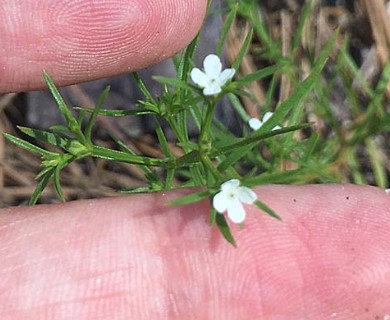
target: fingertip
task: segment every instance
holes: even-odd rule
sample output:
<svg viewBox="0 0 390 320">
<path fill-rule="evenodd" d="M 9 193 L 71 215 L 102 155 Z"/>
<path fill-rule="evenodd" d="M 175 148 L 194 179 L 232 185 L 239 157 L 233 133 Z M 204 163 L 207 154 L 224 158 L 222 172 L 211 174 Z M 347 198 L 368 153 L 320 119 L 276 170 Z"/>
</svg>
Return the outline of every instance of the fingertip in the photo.
<svg viewBox="0 0 390 320">
<path fill-rule="evenodd" d="M 2 211 L 0 217 L 0 235 L 4 253 L 3 272 L 4 283 L 14 283 L 14 291 L 3 285 L 4 297 L 20 290 L 19 285 L 30 290 L 24 296 L 31 302 L 27 310 L 22 299 L 13 304 L 12 317 L 7 312 L 4 319 L 15 319 L 17 311 L 23 312 L 25 319 L 36 319 L 45 312 L 45 306 L 59 312 L 64 303 L 69 311 L 78 313 L 81 305 L 85 316 L 96 316 L 94 303 L 109 306 L 105 310 L 112 318 L 124 316 L 140 319 L 161 317 L 161 310 L 166 310 L 170 318 L 190 319 L 223 318 L 248 319 L 258 315 L 266 319 L 339 319 L 372 318 L 385 312 L 388 305 L 390 255 L 388 249 L 390 242 L 389 196 L 379 188 L 344 185 L 320 186 L 276 186 L 256 187 L 259 198 L 282 217 L 282 222 L 272 219 L 252 205 L 246 205 L 247 217 L 244 228 L 231 224 L 238 248 L 234 248 L 224 240 L 215 225 L 211 231 L 208 222 L 209 203 L 205 202 L 179 207 L 168 207 L 167 203 L 185 193 L 167 192 L 98 200 L 79 201 L 57 206 L 43 206 Z M 64 296 L 62 291 L 68 287 L 71 280 L 73 290 Z M 114 307 L 126 299 L 125 307 L 121 309 Z M 194 309 L 194 305 L 208 307 Z M 58 298 L 53 305 L 53 294 Z M 24 281 L 20 284 L 14 276 Z"/>
<path fill-rule="evenodd" d="M 1 5 L 9 10 L 0 11 L 0 34 L 3 40 L 0 50 L 0 69 L 1 77 L 6 80 L 0 83 L 0 92 L 30 90 L 44 87 L 42 69 L 46 70 L 58 85 L 67 85 L 133 71 L 161 61 L 173 55 L 190 42 L 201 26 L 205 12 L 207 1 L 193 0 L 129 0 L 89 1 L 79 0 L 42 0 L 33 2 L 6 2 Z"/>
<path fill-rule="evenodd" d="M 314 319 L 329 319 L 332 313 L 335 319 L 350 319 L 363 314 L 370 316 L 383 312 L 387 304 L 385 297 L 390 287 L 390 280 L 385 276 L 390 268 L 390 257 L 388 250 L 390 243 L 390 198 L 383 189 L 368 186 L 346 185 L 317 185 L 291 186 L 275 185 L 256 188 L 259 199 L 277 212 L 283 221 L 276 221 L 252 206 L 248 206 L 248 217 L 244 230 L 234 230 L 241 255 L 236 264 L 255 270 L 251 283 L 257 283 L 262 288 L 262 309 L 265 314 L 274 314 L 275 308 L 282 314 L 288 315 L 292 318 L 300 318 L 303 309 Z M 284 300 L 282 307 L 279 302 Z"/>
</svg>

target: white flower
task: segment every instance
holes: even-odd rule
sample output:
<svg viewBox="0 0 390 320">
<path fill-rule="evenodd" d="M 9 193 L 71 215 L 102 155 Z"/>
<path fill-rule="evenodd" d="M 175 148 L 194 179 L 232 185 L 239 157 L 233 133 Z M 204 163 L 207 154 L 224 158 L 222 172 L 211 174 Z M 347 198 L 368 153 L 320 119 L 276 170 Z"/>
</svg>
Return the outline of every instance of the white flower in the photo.
<svg viewBox="0 0 390 320">
<path fill-rule="evenodd" d="M 251 118 L 248 122 L 249 126 L 254 130 L 257 130 L 261 128 L 264 124 L 266 122 L 273 116 L 273 113 L 271 112 L 266 112 L 263 117 L 263 119 L 262 121 L 256 118 Z M 277 125 L 272 130 L 282 129 L 281 128 L 281 127 Z"/>
<path fill-rule="evenodd" d="M 220 213 L 227 211 L 228 216 L 232 222 L 237 223 L 243 223 L 246 214 L 242 203 L 252 204 L 257 200 L 257 195 L 250 189 L 246 187 L 240 185 L 240 181 L 237 179 L 232 179 L 221 184 L 221 191 L 214 196 L 213 201 L 213 206 L 216 211 Z"/>
<path fill-rule="evenodd" d="M 215 95 L 219 94 L 222 90 L 221 88 L 230 80 L 232 79 L 235 73 L 235 69 L 226 69 L 222 71 L 222 65 L 219 57 L 213 54 L 209 54 L 204 60 L 203 64 L 204 68 L 204 72 L 197 68 L 193 68 L 191 72 L 191 78 L 193 82 L 203 89 L 203 94 L 207 96 Z"/>
</svg>

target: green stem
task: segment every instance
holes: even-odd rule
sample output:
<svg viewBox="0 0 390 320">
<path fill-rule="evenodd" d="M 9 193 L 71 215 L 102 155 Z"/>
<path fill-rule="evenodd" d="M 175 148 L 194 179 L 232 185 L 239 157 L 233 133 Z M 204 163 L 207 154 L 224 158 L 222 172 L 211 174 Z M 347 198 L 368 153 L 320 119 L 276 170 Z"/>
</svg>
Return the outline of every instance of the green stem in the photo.
<svg viewBox="0 0 390 320">
<path fill-rule="evenodd" d="M 201 161 L 204 166 L 205 167 L 206 167 L 208 171 L 210 171 L 216 180 L 216 181 L 220 181 L 224 180 L 224 179 L 223 175 L 219 172 L 212 162 L 208 156 L 202 155 L 201 157 Z"/>
<path fill-rule="evenodd" d="M 113 150 L 106 148 L 98 146 L 92 146 L 92 156 L 95 157 L 118 161 L 135 164 L 141 165 L 162 167 L 166 168 L 170 168 L 174 167 L 174 160 L 165 158 L 166 159 L 159 159 L 146 157 L 142 156 L 134 155 L 124 152 Z"/>
<path fill-rule="evenodd" d="M 208 144 L 209 140 L 209 134 L 214 112 L 215 106 L 215 102 L 213 98 L 209 103 L 207 107 L 206 114 L 201 130 L 199 139 L 199 143 L 203 145 L 204 144 Z M 201 150 L 201 145 L 200 148 Z"/>
<path fill-rule="evenodd" d="M 219 172 L 210 159 L 209 156 L 211 149 L 211 144 L 209 135 L 214 113 L 215 105 L 215 100 L 211 99 L 208 104 L 205 117 L 202 125 L 198 143 L 201 162 L 206 169 L 211 172 L 214 177 L 217 181 L 221 181 L 223 178 L 222 174 Z"/>
</svg>

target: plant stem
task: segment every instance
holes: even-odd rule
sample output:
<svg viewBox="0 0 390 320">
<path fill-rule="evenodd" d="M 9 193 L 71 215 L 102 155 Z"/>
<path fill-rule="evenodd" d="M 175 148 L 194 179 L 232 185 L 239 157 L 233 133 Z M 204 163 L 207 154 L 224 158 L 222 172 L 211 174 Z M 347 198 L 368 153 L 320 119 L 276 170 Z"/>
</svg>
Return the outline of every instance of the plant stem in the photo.
<svg viewBox="0 0 390 320">
<path fill-rule="evenodd" d="M 208 104 L 205 117 L 202 126 L 199 139 L 199 148 L 200 158 L 202 163 L 208 172 L 208 169 L 217 181 L 223 180 L 223 175 L 219 172 L 210 159 L 209 156 L 211 149 L 211 143 L 209 135 L 215 107 L 215 99 L 211 99 Z"/>
<path fill-rule="evenodd" d="M 157 166 L 165 168 L 170 168 L 174 167 L 174 160 L 166 158 L 162 159 L 151 158 L 142 156 L 134 155 L 124 152 L 113 150 L 106 148 L 98 146 L 93 146 L 91 156 L 95 157 L 113 160 L 125 162 L 135 164 L 149 166 Z"/>
<path fill-rule="evenodd" d="M 199 146 L 201 150 L 202 148 L 201 144 L 202 145 L 207 145 L 209 142 L 209 134 L 214 112 L 215 107 L 215 103 L 216 104 L 214 99 L 211 99 L 208 104 L 204 121 L 202 125 L 202 126 L 199 139 Z"/>
<path fill-rule="evenodd" d="M 210 159 L 207 155 L 202 155 L 201 157 L 201 161 L 205 168 L 206 167 L 212 174 L 216 180 L 216 181 L 220 181 L 224 180 L 224 179 L 223 175 L 219 172 Z"/>
</svg>

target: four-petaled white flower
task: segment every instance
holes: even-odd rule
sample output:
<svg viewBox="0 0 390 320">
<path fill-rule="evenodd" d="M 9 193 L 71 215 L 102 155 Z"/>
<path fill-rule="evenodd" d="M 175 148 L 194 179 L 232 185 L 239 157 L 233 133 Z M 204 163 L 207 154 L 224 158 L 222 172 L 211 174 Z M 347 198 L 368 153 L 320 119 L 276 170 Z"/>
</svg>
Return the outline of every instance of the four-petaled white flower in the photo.
<svg viewBox="0 0 390 320">
<path fill-rule="evenodd" d="M 240 181 L 237 179 L 232 179 L 221 184 L 221 191 L 214 196 L 213 201 L 213 206 L 216 211 L 220 213 L 227 211 L 228 216 L 232 222 L 237 223 L 241 223 L 244 221 L 246 213 L 242 203 L 252 204 L 257 200 L 257 195 L 249 188 L 240 185 Z"/>
<path fill-rule="evenodd" d="M 256 118 L 251 118 L 248 122 L 249 126 L 254 130 L 257 130 L 261 128 L 264 124 L 266 122 L 273 116 L 273 113 L 271 112 L 266 112 L 263 117 L 263 119 L 262 121 Z M 272 130 L 282 129 L 281 128 L 281 127 L 277 125 Z"/>
<path fill-rule="evenodd" d="M 209 54 L 204 60 L 203 64 L 204 68 L 204 72 L 197 68 L 193 68 L 191 72 L 191 78 L 193 82 L 203 89 L 203 94 L 206 96 L 210 96 L 219 94 L 222 90 L 221 88 L 230 80 L 232 79 L 236 71 L 233 68 L 222 70 L 222 64 L 219 57 L 213 54 Z"/>
</svg>

